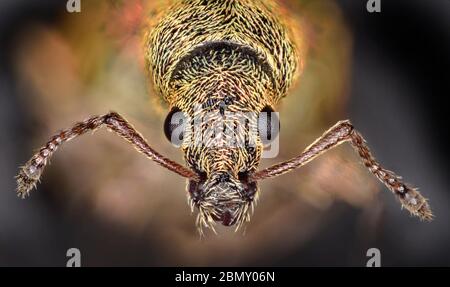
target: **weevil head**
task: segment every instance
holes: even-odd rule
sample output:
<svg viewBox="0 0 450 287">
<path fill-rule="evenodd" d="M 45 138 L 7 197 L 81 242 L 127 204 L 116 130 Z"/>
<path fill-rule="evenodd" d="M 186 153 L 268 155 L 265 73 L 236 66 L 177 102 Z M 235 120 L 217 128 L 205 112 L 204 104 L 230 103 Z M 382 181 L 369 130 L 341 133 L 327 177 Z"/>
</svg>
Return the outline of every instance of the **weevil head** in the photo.
<svg viewBox="0 0 450 287">
<path fill-rule="evenodd" d="M 198 175 L 198 180 L 189 180 L 188 189 L 189 201 L 192 209 L 198 208 L 197 225 L 200 231 L 205 227 L 213 228 L 217 222 L 227 226 L 236 225 L 236 230 L 249 220 L 258 196 L 258 186 L 251 176 L 257 169 L 261 158 L 264 146 L 269 143 L 266 139 L 275 137 L 267 134 L 272 132 L 273 120 L 273 109 L 265 106 L 256 112 L 250 112 L 235 106 L 230 106 L 235 109 L 222 110 L 219 104 L 210 110 L 201 107 L 197 110 L 188 110 L 182 111 L 178 108 L 173 108 L 167 118 L 164 126 L 166 135 L 171 142 L 182 148 L 187 166 Z"/>
<path fill-rule="evenodd" d="M 179 108 L 172 109 L 168 116 L 165 125 L 166 134 L 172 143 L 178 143 L 182 150 L 187 164 L 198 176 L 199 180 L 190 180 L 188 186 L 188 196 L 192 209 L 198 209 L 197 225 L 200 230 L 204 227 L 213 227 L 218 223 L 227 226 L 235 225 L 237 230 L 244 223 L 250 220 L 251 213 L 258 196 L 258 189 L 256 181 L 251 181 L 251 175 L 257 170 L 264 147 L 264 142 L 261 137 L 258 119 L 261 111 L 255 113 L 240 111 L 235 112 L 221 111 L 220 107 L 211 110 L 207 114 L 203 108 L 198 113 L 181 112 Z"/>
<path fill-rule="evenodd" d="M 252 182 L 250 175 L 257 169 L 263 149 L 263 145 L 256 132 L 252 133 L 250 120 L 251 115 L 238 113 L 220 114 L 211 113 L 210 118 L 204 119 L 200 123 L 192 124 L 192 129 L 201 129 L 195 134 L 187 135 L 192 139 L 186 141 L 182 146 L 186 161 L 189 167 L 199 175 L 200 180 L 189 182 L 189 198 L 192 206 L 198 208 L 197 225 L 201 231 L 201 227 L 212 227 L 217 223 L 227 226 L 235 225 L 237 230 L 245 222 L 250 220 L 252 206 L 256 200 L 258 190 L 256 182 Z M 238 123 L 245 125 L 245 121 L 241 117 L 248 120 L 246 129 Z"/>
</svg>

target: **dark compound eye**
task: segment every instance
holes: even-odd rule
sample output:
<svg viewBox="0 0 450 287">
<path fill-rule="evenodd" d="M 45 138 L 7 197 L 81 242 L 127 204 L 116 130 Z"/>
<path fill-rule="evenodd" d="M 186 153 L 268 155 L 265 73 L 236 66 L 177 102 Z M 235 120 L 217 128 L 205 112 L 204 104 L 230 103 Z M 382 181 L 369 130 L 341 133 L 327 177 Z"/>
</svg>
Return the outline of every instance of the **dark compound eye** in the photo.
<svg viewBox="0 0 450 287">
<path fill-rule="evenodd" d="M 186 121 L 186 117 L 182 111 L 179 108 L 175 107 L 171 109 L 164 122 L 164 132 L 166 137 L 174 146 L 179 147 L 183 140 Z"/>
<path fill-rule="evenodd" d="M 272 143 L 276 139 L 279 134 L 280 126 L 280 121 L 278 116 L 275 112 L 270 106 L 266 106 L 260 113 L 258 117 L 258 132 L 262 142 L 264 146 L 266 146 Z"/>
</svg>

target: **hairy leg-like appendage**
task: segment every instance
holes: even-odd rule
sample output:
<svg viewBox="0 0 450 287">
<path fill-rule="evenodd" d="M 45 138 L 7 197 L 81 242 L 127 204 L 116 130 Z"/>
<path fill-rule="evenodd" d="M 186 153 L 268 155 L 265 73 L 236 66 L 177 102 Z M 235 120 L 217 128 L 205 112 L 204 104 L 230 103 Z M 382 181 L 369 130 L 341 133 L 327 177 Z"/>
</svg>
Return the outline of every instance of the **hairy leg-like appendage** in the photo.
<svg viewBox="0 0 450 287">
<path fill-rule="evenodd" d="M 82 122 L 76 123 L 73 127 L 60 132 L 49 140 L 25 165 L 21 167 L 17 179 L 17 192 L 20 197 L 24 198 L 36 185 L 39 180 L 44 169 L 49 160 L 52 155 L 62 143 L 69 141 L 89 131 L 93 131 L 105 125 L 111 131 L 125 139 L 139 151 L 162 166 L 186 178 L 196 179 L 197 175 L 185 167 L 163 156 L 150 147 L 145 140 L 125 119 L 115 112 L 110 113 L 102 116 L 94 116 Z"/>
<path fill-rule="evenodd" d="M 290 160 L 280 163 L 268 168 L 255 173 L 251 178 L 257 180 L 273 177 L 289 172 L 307 163 L 324 152 L 344 142 L 349 141 L 358 153 L 364 164 L 380 181 L 384 183 L 387 187 L 400 201 L 402 205 L 412 214 L 424 220 L 431 220 L 433 216 L 427 201 L 417 190 L 401 181 L 401 177 L 397 176 L 392 172 L 381 167 L 380 165 L 371 154 L 367 145 L 363 138 L 354 128 L 350 121 L 340 121 L 326 132 L 306 149 L 301 155 Z"/>
</svg>

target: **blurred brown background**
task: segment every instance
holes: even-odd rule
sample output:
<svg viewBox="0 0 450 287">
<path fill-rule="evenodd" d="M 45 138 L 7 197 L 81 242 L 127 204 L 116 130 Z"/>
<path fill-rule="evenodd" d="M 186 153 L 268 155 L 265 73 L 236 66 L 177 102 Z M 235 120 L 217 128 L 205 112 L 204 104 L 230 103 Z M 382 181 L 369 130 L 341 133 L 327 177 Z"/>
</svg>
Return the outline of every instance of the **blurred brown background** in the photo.
<svg viewBox="0 0 450 287">
<path fill-rule="evenodd" d="M 261 162 L 263 167 L 296 155 L 338 120 L 349 118 L 366 138 L 375 155 L 386 168 L 393 170 L 415 185 L 429 198 L 436 217 L 432 223 L 423 223 L 402 210 L 392 195 L 362 168 L 351 148 L 345 145 L 329 152 L 299 171 L 261 183 L 262 193 L 251 222 L 243 232 L 234 233 L 233 229 L 219 228 L 219 235 L 209 234 L 201 240 L 194 226 L 195 214 L 191 214 L 186 202 L 185 181 L 150 162 L 120 139 L 104 130 L 79 138 L 58 150 L 36 191 L 26 201 L 16 198 L 14 177 L 18 167 L 55 132 L 89 116 L 114 110 L 125 116 L 159 152 L 182 162 L 182 154 L 163 137 L 162 124 L 166 111 L 148 86 L 142 66 L 139 23 L 146 10 L 137 1 L 82 1 L 82 13 L 69 14 L 65 9 L 65 1 L 0 1 L 0 159 L 0 266 L 65 266 L 67 248 L 80 248 L 83 266 L 213 266 L 217 265 L 274 266 L 365 266 L 367 248 L 380 248 L 384 266 L 450 266 L 450 251 L 446 243 L 450 240 L 447 154 L 446 97 L 449 93 L 450 35 L 450 1 L 382 0 L 382 13 L 372 15 L 366 11 L 366 1 L 341 0 L 287 1 L 304 30 L 308 51 L 305 57 L 305 70 L 299 82 L 279 108 L 282 126 L 279 157 Z"/>
</svg>

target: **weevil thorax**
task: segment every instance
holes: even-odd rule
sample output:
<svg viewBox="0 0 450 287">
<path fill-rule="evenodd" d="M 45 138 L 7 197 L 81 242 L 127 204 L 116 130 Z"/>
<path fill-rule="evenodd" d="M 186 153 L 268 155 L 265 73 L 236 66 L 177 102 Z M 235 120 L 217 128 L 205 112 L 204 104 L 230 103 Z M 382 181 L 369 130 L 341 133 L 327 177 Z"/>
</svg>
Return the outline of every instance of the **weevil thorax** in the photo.
<svg viewBox="0 0 450 287">
<path fill-rule="evenodd" d="M 298 60 L 294 44 L 285 25 L 279 21 L 284 17 L 273 1 L 259 0 L 234 0 L 208 1 L 192 0 L 188 1 L 175 1 L 149 28 L 146 38 L 146 62 L 155 90 L 167 103 L 170 109 L 181 111 L 188 119 L 183 127 L 183 142 L 181 146 L 188 166 L 199 174 L 200 180 L 188 182 L 189 201 L 199 209 L 197 227 L 213 227 L 215 220 L 225 225 L 235 224 L 239 227 L 250 218 L 250 210 L 258 194 L 257 182 L 251 182 L 250 175 L 257 169 L 261 156 L 263 145 L 258 135 L 256 117 L 266 107 L 274 107 L 286 93 L 296 74 Z"/>
</svg>

